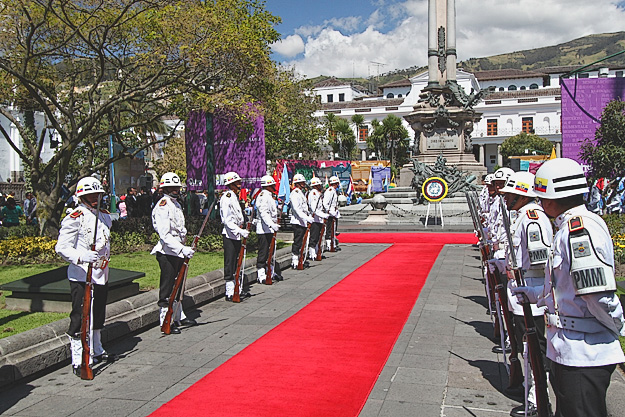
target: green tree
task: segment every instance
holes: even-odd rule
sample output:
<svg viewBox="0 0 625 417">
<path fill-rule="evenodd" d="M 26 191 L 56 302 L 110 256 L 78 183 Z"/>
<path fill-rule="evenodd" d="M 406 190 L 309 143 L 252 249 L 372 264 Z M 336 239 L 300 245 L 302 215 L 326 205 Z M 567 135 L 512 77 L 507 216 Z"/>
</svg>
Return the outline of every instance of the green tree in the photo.
<svg viewBox="0 0 625 417">
<path fill-rule="evenodd" d="M 175 172 L 180 178 L 182 183 L 186 183 L 186 177 L 187 173 L 186 168 L 186 150 L 184 133 L 175 136 L 166 143 L 163 149 L 163 157 L 154 163 L 154 168 L 159 179 L 165 172 Z"/>
<path fill-rule="evenodd" d="M 360 134 L 360 130 L 365 127 L 365 121 L 364 117 L 360 114 L 355 114 L 351 116 L 351 121 L 355 128 L 357 138 Z"/>
<path fill-rule="evenodd" d="M 351 126 L 347 120 L 340 118 L 336 118 L 334 125 L 334 130 L 336 134 L 334 138 L 331 138 L 330 144 L 334 153 L 338 155 L 338 159 L 343 160 L 352 160 L 356 146 L 356 138 Z"/>
<path fill-rule="evenodd" d="M 383 130 L 383 125 L 376 119 L 371 120 L 372 130 L 367 138 L 367 147 L 374 152 L 377 160 L 383 160 L 387 159 L 386 154 L 386 139 Z"/>
<path fill-rule="evenodd" d="M 587 137 L 581 147 L 580 158 L 586 162 L 591 168 L 590 175 L 594 178 L 599 178 L 603 177 L 612 178 L 622 176 L 625 169 L 625 102 L 618 99 L 608 103 L 602 112 L 600 123 L 595 132 L 595 137 L 593 141 Z"/>
<path fill-rule="evenodd" d="M 264 103 L 265 115 L 265 134 L 267 159 L 274 159 L 283 158 L 289 155 L 302 153 L 305 159 L 313 159 L 319 152 L 319 146 L 325 136 L 325 130 L 319 126 L 318 120 L 314 117 L 314 113 L 319 107 L 312 90 L 312 82 L 297 77 L 292 69 L 278 68 L 270 83 L 267 83 L 266 99 Z"/>
<path fill-rule="evenodd" d="M 383 160 L 390 159 L 393 172 L 396 174 L 399 168 L 408 161 L 408 146 L 409 132 L 404 126 L 401 118 L 391 114 L 386 117 L 381 123 L 375 119 L 372 122 L 373 131 L 367 140 L 368 148 L 374 151 L 378 160 Z"/>
<path fill-rule="evenodd" d="M 550 153 L 553 147 L 553 143 L 546 139 L 537 135 L 523 132 L 508 138 L 504 140 L 501 146 L 501 153 L 503 157 L 507 158 L 511 156 L 521 156 L 536 153 L 545 155 Z"/>
<path fill-rule="evenodd" d="M 140 140 L 137 133 L 168 115 L 176 115 L 184 120 L 191 109 L 243 108 L 251 102 L 266 102 L 267 81 L 272 79 L 276 68 L 270 57 L 270 45 L 280 38 L 274 27 L 280 20 L 264 10 L 264 2 L 260 0 L 218 0 L 208 1 L 186 0 L 59 0 L 3 0 L 0 6 L 0 88 L 3 92 L 0 113 L 16 126 L 23 141 L 22 145 L 13 142 L 7 130 L 0 133 L 18 155 L 30 174 L 33 190 L 37 196 L 42 233 L 56 236 L 63 207 L 62 185 L 73 187 L 81 176 L 104 172 L 111 161 L 106 151 L 109 137 L 124 150 L 115 159 L 132 157 L 151 145 Z M 57 132 L 61 143 L 51 160 L 44 162 L 41 156 L 47 129 Z M 45 128 L 35 131 L 32 115 L 41 111 L 45 118 Z"/>
</svg>

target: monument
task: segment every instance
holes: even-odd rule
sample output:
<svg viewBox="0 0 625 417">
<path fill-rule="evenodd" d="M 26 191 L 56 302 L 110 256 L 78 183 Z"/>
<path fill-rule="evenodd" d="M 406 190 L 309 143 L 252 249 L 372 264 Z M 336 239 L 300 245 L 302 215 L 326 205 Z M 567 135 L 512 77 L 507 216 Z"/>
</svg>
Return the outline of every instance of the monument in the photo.
<svg viewBox="0 0 625 417">
<path fill-rule="evenodd" d="M 481 114 L 472 109 L 490 90 L 483 90 L 467 94 L 456 80 L 456 65 L 455 0 L 429 0 L 428 11 L 428 84 L 421 92 L 419 100 L 410 114 L 405 117 L 415 132 L 413 158 L 428 165 L 433 165 L 441 154 L 446 159 L 448 164 L 462 171 L 467 172 L 479 179 L 486 173 L 486 168 L 475 160 L 471 139 L 474 123 L 481 119 Z M 412 164 L 407 164 L 402 168 L 400 186 L 410 186 L 413 177 Z"/>
</svg>

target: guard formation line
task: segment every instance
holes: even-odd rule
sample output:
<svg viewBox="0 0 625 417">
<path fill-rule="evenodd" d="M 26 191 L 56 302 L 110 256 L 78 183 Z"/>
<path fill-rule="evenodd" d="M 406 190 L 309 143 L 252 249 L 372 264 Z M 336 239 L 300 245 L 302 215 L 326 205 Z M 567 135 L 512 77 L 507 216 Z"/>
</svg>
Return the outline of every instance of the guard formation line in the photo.
<svg viewBox="0 0 625 417">
<path fill-rule="evenodd" d="M 93 364 L 116 361 L 116 355 L 107 353 L 102 346 L 100 334 L 105 322 L 110 252 L 110 230 L 112 223 L 110 213 L 100 208 L 104 190 L 99 180 L 93 177 L 85 177 L 78 182 L 76 192 L 80 204 L 63 219 L 56 249 L 57 253 L 70 264 L 67 271 L 71 289 L 72 306 L 68 334 L 70 341 L 73 373 L 83 379 L 94 379 Z M 261 190 L 252 202 L 250 214 L 246 216 L 246 211 L 240 198 L 242 180 L 236 172 L 228 172 L 223 178 L 227 189 L 219 200 L 219 211 L 223 228 L 225 301 L 237 303 L 251 295 L 245 287 L 244 268 L 248 237 L 253 224 L 258 238 L 257 283 L 267 285 L 282 281 L 280 266 L 276 261 L 276 235 L 281 226 L 274 178 L 268 175 L 261 178 Z M 196 321 L 186 316 L 183 310 L 182 302 L 189 261 L 194 255 L 197 243 L 215 206 L 210 207 L 199 232 L 194 238 L 191 245 L 186 245 L 187 232 L 183 211 L 178 199 L 182 185 L 180 178 L 171 171 L 162 176 L 159 184 L 163 194 L 152 209 L 152 224 L 160 239 L 151 251 L 160 266 L 159 305 L 161 332 L 166 335 L 181 333 L 180 327 L 197 325 Z M 324 193 L 318 177 L 311 180 L 311 189 L 306 196 L 306 181 L 303 175 L 297 173 L 293 179 L 294 190 L 291 195 L 291 223 L 294 233 L 291 267 L 300 270 L 309 266 L 309 261 L 322 261 L 324 251 L 335 252 L 340 250 L 336 232 L 339 218 L 338 199 L 339 177 L 332 176 Z"/>
<path fill-rule="evenodd" d="M 474 192 L 466 193 L 480 245 L 484 270 L 485 289 L 493 324 L 493 340 L 498 344 L 492 351 L 502 353 L 509 377 L 507 393 L 524 397 L 524 404 L 511 410 L 511 416 L 607 417 L 606 394 L 616 365 L 625 361 L 618 335 L 625 336 L 625 324 L 622 306 L 616 294 L 613 243 L 608 229 L 602 218 L 586 209 L 584 199 L 588 186 L 581 166 L 572 159 L 556 158 L 545 162 L 534 175 L 528 172 L 515 172 L 509 168 L 502 168 L 484 178 L 486 186 L 479 195 Z M 548 380 L 555 395 L 554 408 L 550 402 Z"/>
</svg>

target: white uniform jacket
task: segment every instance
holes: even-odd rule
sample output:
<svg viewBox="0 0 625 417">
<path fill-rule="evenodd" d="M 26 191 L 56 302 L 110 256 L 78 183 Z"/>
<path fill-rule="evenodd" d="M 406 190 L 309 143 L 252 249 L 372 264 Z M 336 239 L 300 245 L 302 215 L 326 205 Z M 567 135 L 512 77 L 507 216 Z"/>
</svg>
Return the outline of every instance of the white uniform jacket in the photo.
<svg viewBox="0 0 625 417">
<path fill-rule="evenodd" d="M 614 265 L 613 244 L 607 227 L 602 219 L 589 211 L 582 205 L 568 210 L 556 218 L 554 223 L 557 229 L 552 246 L 549 260 L 546 267 L 545 285 L 541 302 L 546 305 L 550 314 L 549 319 L 553 319 L 554 315 L 571 318 L 586 318 L 586 325 L 592 330 L 583 332 L 551 325 L 546 326 L 547 358 L 563 365 L 579 367 L 600 366 L 624 362 L 625 358 L 615 331 L 619 331 L 623 336 L 623 310 L 618 298 L 613 291 L 609 291 L 580 295 L 576 295 L 576 289 L 570 272 L 571 260 L 570 255 L 568 222 L 572 217 L 581 216 L 585 228 L 600 259 L 609 265 Z"/>
<path fill-rule="evenodd" d="M 221 234 L 224 235 L 228 238 L 234 240 L 241 240 L 241 234 L 245 219 L 243 215 L 237 194 L 230 190 L 222 194 L 220 201 L 220 216 L 224 227 Z"/>
<path fill-rule="evenodd" d="M 301 189 L 295 188 L 291 193 L 290 197 L 291 201 L 291 212 L 292 214 L 290 223 L 306 227 L 308 223 L 312 223 L 313 220 L 309 213 L 306 197 Z"/>
<path fill-rule="evenodd" d="M 278 225 L 278 209 L 272 193 L 268 190 L 263 189 L 256 198 L 256 207 L 258 214 L 256 225 L 256 234 L 273 234 L 275 228 L 277 231 Z"/>
<path fill-rule="evenodd" d="M 96 217 L 96 210 L 81 204 L 63 219 L 57 243 L 55 247 L 56 252 L 65 260 L 71 263 L 68 268 L 68 279 L 72 281 L 85 282 L 89 264 L 80 261 L 82 254 L 89 251 L 93 242 Z M 102 285 L 106 284 L 108 280 L 108 261 L 110 257 L 110 229 L 112 222 L 109 214 L 100 211 L 95 249 L 100 259 L 94 263 L 92 274 L 92 280 L 95 284 Z"/>
<path fill-rule="evenodd" d="M 153 226 L 159 237 L 159 241 L 152 250 L 150 254 L 155 254 L 159 252 L 166 255 L 171 255 L 183 258 L 182 252 L 187 232 L 185 225 L 185 218 L 181 207 L 177 200 L 169 195 L 165 194 L 157 203 L 152 211 L 152 220 Z"/>
<path fill-rule="evenodd" d="M 335 188 L 331 186 L 324 192 L 323 199 L 323 210 L 331 216 L 336 218 L 340 218 L 340 214 L 338 208 L 338 197 Z"/>
<path fill-rule="evenodd" d="M 328 219 L 328 215 L 323 211 L 323 206 L 322 202 L 323 200 L 321 192 L 313 188 L 308 195 L 308 203 L 310 211 L 313 215 L 314 223 L 323 223 L 324 219 Z"/>
<path fill-rule="evenodd" d="M 515 259 L 517 267 L 521 269 L 525 278 L 525 286 L 540 287 L 544 286 L 545 267 L 548 250 L 551 246 L 553 239 L 553 231 L 550 220 L 539 205 L 535 203 L 529 203 L 518 210 L 518 216 L 511 228 L 511 233 L 513 244 L 512 254 L 508 251 L 508 265 L 512 268 L 511 254 Z M 522 305 L 518 301 L 517 297 L 512 294 L 511 289 L 517 287 L 516 281 L 510 276 L 508 282 L 508 305 L 513 314 L 521 316 L 524 314 Z M 530 257 L 530 249 L 539 248 L 543 249 L 533 251 L 536 256 L 544 254 L 544 261 L 535 261 L 533 266 Z M 545 308 L 531 304 L 533 316 L 543 316 Z"/>
</svg>

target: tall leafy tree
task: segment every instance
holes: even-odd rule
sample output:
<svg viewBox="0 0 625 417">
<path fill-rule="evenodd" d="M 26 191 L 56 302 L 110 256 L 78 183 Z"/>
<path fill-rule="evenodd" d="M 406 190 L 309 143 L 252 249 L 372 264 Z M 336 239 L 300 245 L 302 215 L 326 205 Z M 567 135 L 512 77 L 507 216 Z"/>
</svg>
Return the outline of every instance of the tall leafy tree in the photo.
<svg viewBox="0 0 625 417">
<path fill-rule="evenodd" d="M 580 156 L 591 168 L 590 175 L 594 178 L 599 178 L 603 177 L 612 178 L 625 175 L 625 102 L 618 99 L 608 103 L 602 112 L 600 123 L 596 130 L 594 141 L 587 137 L 581 148 Z"/>
<path fill-rule="evenodd" d="M 356 137 L 348 121 L 341 118 L 336 118 L 334 125 L 335 137 L 331 139 L 330 143 L 335 154 L 338 154 L 338 158 L 342 160 L 350 160 L 353 158 L 356 147 Z"/>
<path fill-rule="evenodd" d="M 265 125 L 266 155 L 268 159 L 278 159 L 288 155 L 301 153 L 306 159 L 313 159 L 319 152 L 319 147 L 325 136 L 325 131 L 313 115 L 319 106 L 312 91 L 312 85 L 310 81 L 299 78 L 292 69 L 279 67 L 270 82 L 267 83 L 266 98 L 263 104 L 265 115 Z"/>
<path fill-rule="evenodd" d="M 3 93 L 0 114 L 14 124 L 22 137 L 23 144 L 14 143 L 6 130 L 0 133 L 18 155 L 29 172 L 38 203 L 42 233 L 56 235 L 63 206 L 62 185 L 73 187 L 80 177 L 98 172 L 103 173 L 111 161 L 106 151 L 109 138 L 124 150 L 115 159 L 133 156 L 150 145 L 141 141 L 136 133 L 157 122 L 165 115 L 177 115 L 184 120 L 191 109 L 202 108 L 211 111 L 217 107 L 242 108 L 251 102 L 265 101 L 266 81 L 274 76 L 275 66 L 270 57 L 270 45 L 280 37 L 273 27 L 280 21 L 265 10 L 262 0 L 57 0 L 3 0 L 0 5 L 0 88 Z M 56 130 L 61 143 L 51 160 L 45 163 L 41 157 L 47 128 Z M 45 129 L 37 131 L 33 120 L 34 112 L 43 112 L 46 123 Z"/>
<path fill-rule="evenodd" d="M 367 140 L 368 148 L 374 151 L 378 160 L 383 160 L 390 159 L 393 170 L 396 174 L 397 169 L 407 162 L 408 158 L 408 146 L 409 132 L 403 125 L 401 118 L 391 114 L 386 117 L 380 123 L 376 118 L 372 122 L 373 131 Z"/>
<path fill-rule="evenodd" d="M 534 134 L 522 132 L 514 136 L 508 138 L 503 141 L 501 147 L 501 153 L 504 158 L 507 158 L 511 156 L 521 156 L 534 153 L 543 154 L 549 154 L 552 150 L 554 144 L 547 139 Z"/>
</svg>

